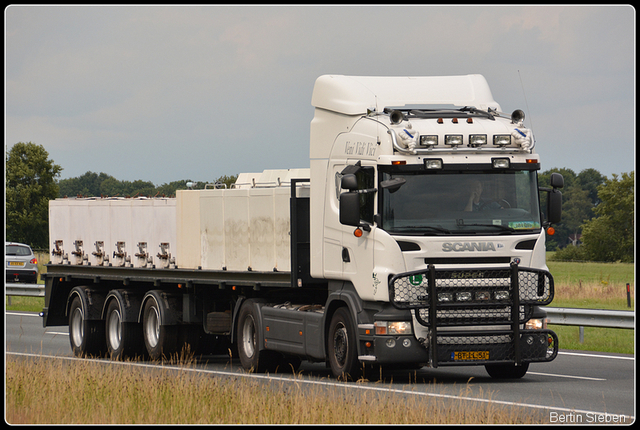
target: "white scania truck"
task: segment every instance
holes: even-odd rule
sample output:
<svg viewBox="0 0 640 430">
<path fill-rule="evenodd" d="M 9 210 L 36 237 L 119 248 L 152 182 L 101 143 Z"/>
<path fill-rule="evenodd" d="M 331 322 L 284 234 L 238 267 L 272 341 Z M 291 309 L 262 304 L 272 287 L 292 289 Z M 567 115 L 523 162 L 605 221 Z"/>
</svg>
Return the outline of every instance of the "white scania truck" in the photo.
<svg viewBox="0 0 640 430">
<path fill-rule="evenodd" d="M 438 77 L 359 77 L 324 75 L 316 80 L 312 100 L 315 112 L 310 131 L 310 168 L 242 174 L 230 189 L 179 190 L 175 198 L 110 198 L 58 199 L 50 202 L 51 263 L 46 267 L 44 326 L 69 325 L 71 347 L 76 355 L 143 356 L 158 359 L 179 352 L 185 344 L 210 351 L 216 345 L 235 348 L 244 368 L 267 372 L 299 365 L 302 360 L 326 362 L 335 376 L 356 379 L 368 364 L 409 366 L 484 365 L 491 377 L 522 378 L 531 362 L 549 362 L 557 356 L 558 337 L 546 328 L 544 307 L 554 299 L 553 279 L 545 265 L 545 230 L 560 219 L 562 176 L 553 173 L 550 188 L 541 190 L 536 179 L 540 164 L 532 131 L 524 126 L 522 110 L 503 115 L 481 75 Z M 547 195 L 546 214 L 540 208 L 540 190 Z"/>
</svg>

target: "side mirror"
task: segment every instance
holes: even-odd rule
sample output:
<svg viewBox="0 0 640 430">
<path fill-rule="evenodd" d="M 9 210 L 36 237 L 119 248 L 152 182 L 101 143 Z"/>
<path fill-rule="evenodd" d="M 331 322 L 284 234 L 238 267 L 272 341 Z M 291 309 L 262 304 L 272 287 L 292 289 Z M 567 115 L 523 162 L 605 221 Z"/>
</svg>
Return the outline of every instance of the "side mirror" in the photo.
<svg viewBox="0 0 640 430">
<path fill-rule="evenodd" d="M 344 225 L 354 226 L 356 227 L 360 226 L 360 195 L 356 192 L 347 192 L 341 194 L 339 207 L 340 211 L 340 223 Z M 344 177 L 343 179 L 343 189 L 344 187 Z"/>
<path fill-rule="evenodd" d="M 345 174 L 341 179 L 341 188 L 344 189 L 351 191 L 354 191 L 358 189 L 358 185 L 357 180 L 355 174 Z"/>
<path fill-rule="evenodd" d="M 559 223 L 562 218 L 562 193 L 556 189 L 552 189 L 548 194 L 547 214 L 548 222 L 552 224 Z"/>
<path fill-rule="evenodd" d="M 554 189 L 557 188 L 563 188 L 564 184 L 564 180 L 562 175 L 558 173 L 552 173 L 550 179 L 550 184 Z"/>
</svg>

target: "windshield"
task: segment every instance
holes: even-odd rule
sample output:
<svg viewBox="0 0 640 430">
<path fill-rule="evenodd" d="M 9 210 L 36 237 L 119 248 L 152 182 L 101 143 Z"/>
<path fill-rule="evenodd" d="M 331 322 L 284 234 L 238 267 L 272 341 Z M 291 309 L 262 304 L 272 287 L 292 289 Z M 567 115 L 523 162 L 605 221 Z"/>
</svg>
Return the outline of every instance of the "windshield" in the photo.
<svg viewBox="0 0 640 430">
<path fill-rule="evenodd" d="M 447 235 L 531 233 L 541 228 L 536 172 L 510 170 L 500 171 L 490 170 L 467 172 L 456 171 L 420 172 L 381 172 L 380 210 L 382 217 L 382 228 L 391 233 L 406 235 Z M 405 181 L 400 187 L 386 187 L 384 182 L 393 179 L 401 179 L 393 183 Z"/>
</svg>

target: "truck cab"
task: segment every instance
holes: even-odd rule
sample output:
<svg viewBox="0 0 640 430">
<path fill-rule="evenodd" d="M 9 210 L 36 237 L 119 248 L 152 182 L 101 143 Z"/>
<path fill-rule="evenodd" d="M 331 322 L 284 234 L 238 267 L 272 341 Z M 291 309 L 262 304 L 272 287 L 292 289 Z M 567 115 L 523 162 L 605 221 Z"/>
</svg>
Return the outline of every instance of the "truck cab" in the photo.
<svg viewBox="0 0 640 430">
<path fill-rule="evenodd" d="M 541 212 L 537 174 L 540 164 L 532 131 L 524 125 L 524 112 L 517 110 L 507 116 L 494 101 L 485 78 L 479 75 L 440 77 L 370 77 L 322 76 L 317 80 L 312 99 L 316 111 L 311 126 L 311 182 L 326 184 L 311 191 L 311 274 L 315 277 L 335 280 L 339 288 L 353 288 L 363 302 L 393 304 L 356 322 L 388 336 L 392 326 L 397 338 L 375 340 L 370 355 L 374 361 L 403 360 L 409 355 L 417 355 L 420 343 L 431 365 L 499 363 L 491 369 L 524 374 L 529 361 L 554 359 L 558 340 L 550 330 L 524 341 L 537 346 L 529 351 L 519 347 L 521 332 L 534 324 L 541 329 L 545 321 L 539 308 L 553 299 L 553 280 L 545 265 L 545 227 L 559 219 L 561 177 L 554 177 L 546 220 Z M 391 354 L 381 343 L 405 346 L 405 354 Z M 387 314 L 395 314 L 398 321 L 389 321 Z"/>
</svg>

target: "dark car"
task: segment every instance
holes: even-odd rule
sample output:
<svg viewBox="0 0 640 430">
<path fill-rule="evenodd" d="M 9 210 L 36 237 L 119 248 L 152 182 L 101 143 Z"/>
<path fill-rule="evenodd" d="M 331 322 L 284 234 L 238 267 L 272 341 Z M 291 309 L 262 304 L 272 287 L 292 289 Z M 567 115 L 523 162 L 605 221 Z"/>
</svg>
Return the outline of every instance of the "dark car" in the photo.
<svg viewBox="0 0 640 430">
<path fill-rule="evenodd" d="M 6 279 L 7 282 L 16 282 L 37 283 L 38 271 L 37 260 L 30 246 L 24 244 L 12 242 L 6 242 L 5 259 L 6 263 L 5 267 Z"/>
</svg>

